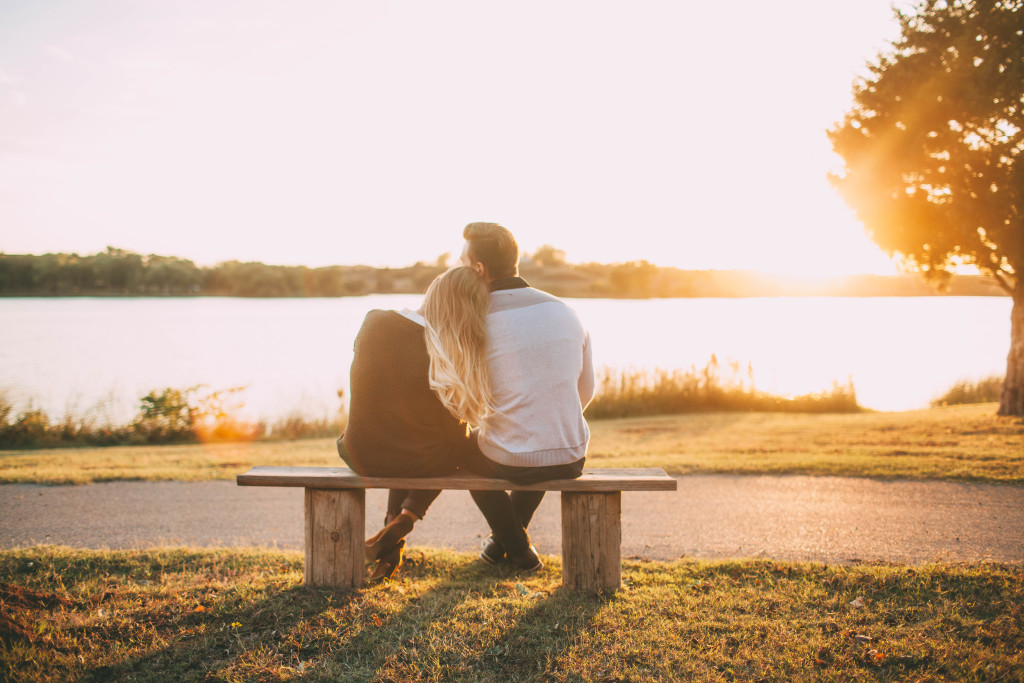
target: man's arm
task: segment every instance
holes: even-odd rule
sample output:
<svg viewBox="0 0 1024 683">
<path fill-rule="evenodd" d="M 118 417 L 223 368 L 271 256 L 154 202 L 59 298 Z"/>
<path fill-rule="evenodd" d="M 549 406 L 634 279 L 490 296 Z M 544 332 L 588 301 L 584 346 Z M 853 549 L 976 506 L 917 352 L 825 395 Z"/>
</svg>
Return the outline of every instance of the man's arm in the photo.
<svg viewBox="0 0 1024 683">
<path fill-rule="evenodd" d="M 578 390 L 582 407 L 585 409 L 593 398 L 595 393 L 596 385 L 596 380 L 593 362 L 591 342 L 589 332 L 585 332 L 583 351 L 582 366 L 578 382 Z"/>
</svg>

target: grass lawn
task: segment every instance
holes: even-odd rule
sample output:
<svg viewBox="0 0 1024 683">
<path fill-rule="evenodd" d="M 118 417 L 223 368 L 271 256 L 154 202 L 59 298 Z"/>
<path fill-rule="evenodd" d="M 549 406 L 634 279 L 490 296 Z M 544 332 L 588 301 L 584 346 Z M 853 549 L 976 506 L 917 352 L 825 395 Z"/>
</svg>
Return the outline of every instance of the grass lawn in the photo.
<svg viewBox="0 0 1024 683">
<path fill-rule="evenodd" d="M 593 421 L 588 466 L 596 467 L 660 466 L 670 473 L 787 473 L 894 478 L 947 479 L 1024 484 L 1024 419 L 996 417 L 997 405 L 989 403 L 893 413 L 807 414 L 730 412 Z M 343 464 L 336 454 L 333 438 L 307 441 L 14 451 L 0 453 L 0 483 L 75 484 L 118 479 L 165 480 L 229 479 L 255 465 L 296 465 L 335 466 Z"/>
<path fill-rule="evenodd" d="M 624 589 L 604 597 L 577 595 L 560 588 L 560 558 L 546 557 L 543 572 L 523 577 L 484 565 L 469 554 L 413 549 L 394 583 L 347 593 L 302 587 L 303 554 L 261 550 L 191 550 L 97 551 L 40 546 L 0 551 L 0 681 L 197 680 L 288 680 L 645 681 L 649 680 L 1024 681 L 1024 566 L 1003 564 L 827 565 L 757 561 L 623 562 Z M 1024 482 L 1024 420 L 996 417 L 994 403 L 908 412 L 830 415 L 725 413 L 593 421 L 590 466 L 660 466 L 673 473 L 704 472 L 789 473 Z M 339 465 L 332 440 L 309 441 L 10 452 L 0 455 L 0 482 L 78 483 L 116 479 L 226 479 L 255 465 Z"/>
<path fill-rule="evenodd" d="M 301 554 L 237 550 L 86 551 L 46 546 L 0 552 L 0 678 L 13 681 L 114 680 L 306 680 L 629 681 L 652 680 L 1021 681 L 1024 673 L 1024 569 L 1008 565 L 832 566 L 761 561 L 624 563 L 625 589 L 608 596 L 582 596 L 561 590 L 558 558 L 545 558 L 549 565 L 539 574 L 521 578 L 458 553 L 414 550 L 394 583 L 347 593 L 301 587 Z"/>
</svg>

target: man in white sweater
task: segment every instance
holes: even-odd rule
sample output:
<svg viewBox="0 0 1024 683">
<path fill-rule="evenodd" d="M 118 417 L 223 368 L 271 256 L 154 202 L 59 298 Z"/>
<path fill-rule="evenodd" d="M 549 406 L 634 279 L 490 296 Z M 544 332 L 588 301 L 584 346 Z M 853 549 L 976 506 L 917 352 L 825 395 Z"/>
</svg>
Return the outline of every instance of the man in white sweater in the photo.
<svg viewBox="0 0 1024 683">
<path fill-rule="evenodd" d="M 590 433 L 582 412 L 594 395 L 595 383 L 590 336 L 574 311 L 558 298 L 533 288 L 518 276 L 519 249 L 510 231 L 495 223 L 470 223 L 464 230 L 463 265 L 476 269 L 491 287 L 491 304 L 487 319 L 489 372 L 495 412 L 474 434 L 466 467 L 478 473 L 524 483 L 581 476 Z M 525 530 L 545 493 L 541 491 L 475 491 L 471 494 L 493 531 L 480 557 L 493 564 L 506 559 L 521 570 L 537 570 L 542 566 Z"/>
</svg>

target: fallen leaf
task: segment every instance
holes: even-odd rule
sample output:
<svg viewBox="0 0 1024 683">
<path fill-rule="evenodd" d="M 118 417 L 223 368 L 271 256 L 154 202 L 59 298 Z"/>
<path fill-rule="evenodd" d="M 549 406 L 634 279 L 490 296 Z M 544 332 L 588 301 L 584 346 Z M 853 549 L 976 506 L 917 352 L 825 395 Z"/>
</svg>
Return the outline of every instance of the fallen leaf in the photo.
<svg viewBox="0 0 1024 683">
<path fill-rule="evenodd" d="M 868 654 L 869 658 L 876 662 L 880 662 L 885 659 L 885 655 L 877 650 L 870 650 Z"/>
<path fill-rule="evenodd" d="M 861 608 L 865 606 L 864 598 L 859 596 L 849 603 L 852 607 Z"/>
<path fill-rule="evenodd" d="M 205 612 L 206 608 L 202 605 L 199 605 L 194 608 L 194 612 Z"/>
<path fill-rule="evenodd" d="M 383 626 L 384 622 L 383 621 L 377 614 L 373 614 L 372 617 L 373 622 L 375 626 L 379 628 Z"/>
</svg>

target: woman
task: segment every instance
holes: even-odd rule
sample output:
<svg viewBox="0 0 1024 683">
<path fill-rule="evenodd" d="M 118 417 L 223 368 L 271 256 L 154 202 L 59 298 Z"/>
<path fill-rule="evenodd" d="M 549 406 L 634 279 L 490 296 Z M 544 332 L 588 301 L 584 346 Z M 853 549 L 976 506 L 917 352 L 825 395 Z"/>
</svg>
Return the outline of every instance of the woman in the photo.
<svg viewBox="0 0 1024 683">
<path fill-rule="evenodd" d="M 355 340 L 350 377 L 350 412 L 346 431 L 338 441 L 339 454 L 354 471 L 365 476 L 431 477 L 447 475 L 457 470 L 468 443 L 468 424 L 479 425 L 492 411 L 485 355 L 485 319 L 489 304 L 488 288 L 482 278 L 471 268 L 456 267 L 439 276 L 429 287 L 420 311 L 370 310 Z M 392 576 L 400 564 L 406 536 L 439 494 L 438 490 L 390 490 L 384 528 L 365 542 L 367 561 L 378 560 L 370 579 L 371 584 Z"/>
</svg>

